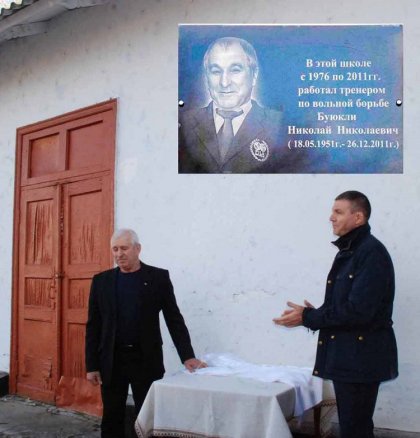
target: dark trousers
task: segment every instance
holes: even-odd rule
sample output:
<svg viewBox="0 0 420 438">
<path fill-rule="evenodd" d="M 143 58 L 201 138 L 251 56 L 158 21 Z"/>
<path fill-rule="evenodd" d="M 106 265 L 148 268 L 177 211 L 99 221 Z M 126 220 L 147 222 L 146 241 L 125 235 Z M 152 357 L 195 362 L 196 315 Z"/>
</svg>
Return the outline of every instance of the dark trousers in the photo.
<svg viewBox="0 0 420 438">
<path fill-rule="evenodd" d="M 122 348 L 116 350 L 114 357 L 114 364 L 111 382 L 107 384 L 103 384 L 101 388 L 103 407 L 103 413 L 101 425 L 101 438 L 125 438 L 125 424 L 126 404 L 128 393 L 128 387 L 131 386 L 135 407 L 135 419 L 137 417 L 148 391 L 151 385 L 156 378 L 151 378 L 149 373 L 145 373 L 141 352 L 133 348 Z M 126 435 L 130 437 L 134 435 L 134 423 Z"/>
<path fill-rule="evenodd" d="M 340 429 L 340 438 L 374 438 L 373 428 L 374 430 L 373 417 L 379 386 L 379 382 L 371 383 L 346 383 L 333 381 L 336 398 Z"/>
</svg>

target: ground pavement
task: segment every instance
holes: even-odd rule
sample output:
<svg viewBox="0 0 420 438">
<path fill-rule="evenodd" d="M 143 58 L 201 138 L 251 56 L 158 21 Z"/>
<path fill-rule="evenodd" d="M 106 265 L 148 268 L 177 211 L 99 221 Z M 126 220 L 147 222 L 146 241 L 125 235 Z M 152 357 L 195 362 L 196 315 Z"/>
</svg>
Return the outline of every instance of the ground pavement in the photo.
<svg viewBox="0 0 420 438">
<path fill-rule="evenodd" d="M 0 398 L 0 437 L 27 438 L 100 438 L 100 427 L 98 418 L 57 408 L 53 406 L 16 396 L 7 395 Z M 420 438 L 420 433 L 412 433 L 381 430 L 376 433 L 376 438 Z M 294 438 L 310 438 L 310 435 L 294 435 Z M 127 419 L 133 421 L 133 417 L 131 416 Z M 255 438 L 265 438 L 263 437 L 252 437 Z"/>
</svg>

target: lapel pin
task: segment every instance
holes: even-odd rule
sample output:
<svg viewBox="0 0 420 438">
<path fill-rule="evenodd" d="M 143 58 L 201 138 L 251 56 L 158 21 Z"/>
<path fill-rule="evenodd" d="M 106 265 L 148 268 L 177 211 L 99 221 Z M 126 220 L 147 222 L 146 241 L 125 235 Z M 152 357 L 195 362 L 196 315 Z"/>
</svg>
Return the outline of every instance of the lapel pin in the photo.
<svg viewBox="0 0 420 438">
<path fill-rule="evenodd" d="M 267 160 L 269 155 L 269 148 L 267 143 L 263 140 L 256 138 L 250 144 L 250 150 L 254 158 L 258 161 L 259 161 L 263 162 Z"/>
</svg>

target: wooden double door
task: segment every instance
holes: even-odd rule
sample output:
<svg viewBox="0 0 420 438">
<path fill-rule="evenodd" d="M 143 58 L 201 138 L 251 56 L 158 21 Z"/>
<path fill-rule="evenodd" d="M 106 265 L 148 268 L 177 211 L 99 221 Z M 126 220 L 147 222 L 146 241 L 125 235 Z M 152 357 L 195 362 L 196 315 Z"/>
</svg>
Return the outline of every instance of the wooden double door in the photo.
<svg viewBox="0 0 420 438">
<path fill-rule="evenodd" d="M 108 162 L 88 164 L 96 159 L 95 155 L 102 154 L 109 149 L 106 124 L 101 127 L 91 121 L 93 116 L 89 113 L 81 117 L 55 121 L 52 127 L 48 126 L 26 134 L 34 138 L 25 141 L 25 132 L 22 138 L 20 183 L 17 187 L 17 202 L 15 213 L 15 259 L 14 274 L 11 384 L 12 392 L 35 399 L 91 413 L 98 413 L 99 392 L 92 394 L 93 389 L 85 379 L 84 342 L 90 284 L 93 275 L 111 266 L 109 239 L 113 225 L 113 171 L 107 168 Z M 73 150 L 80 154 L 81 149 L 72 145 L 69 129 L 74 131 L 79 128 L 85 130 L 83 160 L 75 160 L 80 164 L 71 166 Z M 51 142 L 50 128 L 59 133 L 55 141 Z M 43 154 L 42 160 L 37 160 L 37 154 Z M 66 163 L 58 164 L 60 156 Z M 101 115 L 102 124 L 107 120 Z M 41 175 L 36 169 L 43 169 Z M 50 154 L 51 150 L 60 153 Z"/>
</svg>

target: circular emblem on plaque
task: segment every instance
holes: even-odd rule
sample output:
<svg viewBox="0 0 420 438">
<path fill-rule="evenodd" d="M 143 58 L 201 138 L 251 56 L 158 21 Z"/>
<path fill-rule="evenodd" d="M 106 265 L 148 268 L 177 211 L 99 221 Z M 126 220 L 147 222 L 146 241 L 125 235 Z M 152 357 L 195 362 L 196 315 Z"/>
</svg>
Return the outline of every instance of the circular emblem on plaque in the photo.
<svg viewBox="0 0 420 438">
<path fill-rule="evenodd" d="M 269 148 L 267 143 L 263 140 L 256 138 L 250 144 L 250 150 L 252 154 L 255 159 L 262 162 L 267 160 L 267 159 L 269 155 Z"/>
</svg>

